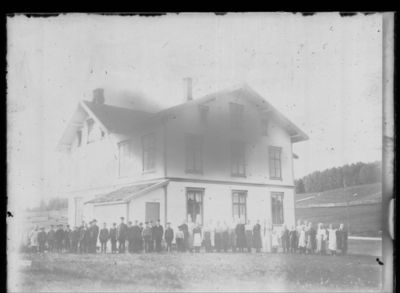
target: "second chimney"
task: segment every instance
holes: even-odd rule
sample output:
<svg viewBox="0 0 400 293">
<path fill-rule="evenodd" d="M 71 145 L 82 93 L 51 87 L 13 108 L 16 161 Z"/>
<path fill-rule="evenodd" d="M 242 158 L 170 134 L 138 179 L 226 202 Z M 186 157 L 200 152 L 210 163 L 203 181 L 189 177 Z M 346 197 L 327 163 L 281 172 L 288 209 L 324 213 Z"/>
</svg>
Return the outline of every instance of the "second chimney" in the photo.
<svg viewBox="0 0 400 293">
<path fill-rule="evenodd" d="M 93 90 L 93 98 L 92 102 L 95 104 L 104 104 L 105 100 L 104 93 L 104 89 L 102 88 L 98 88 Z"/>
<path fill-rule="evenodd" d="M 184 84 L 184 88 L 185 102 L 193 100 L 192 91 L 192 78 L 188 77 L 183 79 Z"/>
</svg>

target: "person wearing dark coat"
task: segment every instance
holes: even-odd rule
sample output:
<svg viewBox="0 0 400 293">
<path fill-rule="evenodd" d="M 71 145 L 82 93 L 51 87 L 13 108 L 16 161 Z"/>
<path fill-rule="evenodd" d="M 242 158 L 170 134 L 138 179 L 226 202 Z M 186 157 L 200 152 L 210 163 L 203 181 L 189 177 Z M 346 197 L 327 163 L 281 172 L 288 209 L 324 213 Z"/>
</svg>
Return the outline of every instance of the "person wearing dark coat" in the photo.
<svg viewBox="0 0 400 293">
<path fill-rule="evenodd" d="M 144 242 L 143 239 L 143 229 L 144 231 L 143 223 L 141 222 L 139 223 L 140 237 L 140 241 L 138 243 L 138 252 L 142 252 L 144 247 L 143 242 Z"/>
<path fill-rule="evenodd" d="M 38 241 L 39 253 L 44 253 L 45 249 L 45 245 L 47 240 L 47 235 L 44 227 L 41 227 L 41 231 L 38 234 Z"/>
<path fill-rule="evenodd" d="M 99 227 L 97 225 L 97 221 L 95 220 L 92 221 L 91 237 L 91 251 L 92 253 L 96 253 L 97 251 L 97 242 L 99 234 Z"/>
<path fill-rule="evenodd" d="M 178 228 L 179 230 L 183 232 L 183 252 L 185 252 L 189 247 L 188 238 L 189 240 L 189 235 L 188 224 L 187 226 L 186 221 L 184 221 Z"/>
<path fill-rule="evenodd" d="M 131 227 L 132 251 L 134 253 L 139 253 L 141 248 L 142 237 L 141 230 L 138 224 L 138 221 L 135 221 L 134 225 Z"/>
<path fill-rule="evenodd" d="M 47 234 L 47 238 L 48 246 L 49 251 L 52 252 L 55 250 L 55 238 L 56 240 L 55 234 L 54 225 L 51 225 L 50 229 Z"/>
<path fill-rule="evenodd" d="M 58 228 L 55 233 L 56 244 L 56 248 L 57 252 L 62 252 L 63 248 L 64 234 L 63 225 L 58 225 Z"/>
<path fill-rule="evenodd" d="M 336 232 L 337 237 L 337 247 L 341 254 L 344 255 L 347 253 L 348 232 L 347 231 L 344 227 L 344 224 L 340 224 L 339 228 Z"/>
<path fill-rule="evenodd" d="M 71 244 L 71 252 L 76 253 L 78 252 L 78 248 L 79 236 L 80 233 L 78 227 L 75 226 L 71 233 L 71 238 L 70 236 Z"/>
<path fill-rule="evenodd" d="M 109 236 L 111 243 L 111 251 L 112 253 L 116 253 L 117 251 L 117 227 L 116 223 L 113 223 L 113 227 L 111 228 L 109 232 Z"/>
<path fill-rule="evenodd" d="M 289 230 L 290 247 L 290 251 L 291 253 L 295 253 L 297 250 L 297 242 L 298 244 L 297 237 L 297 232 L 294 226 L 293 225 L 290 231 Z"/>
<path fill-rule="evenodd" d="M 238 223 L 235 229 L 237 245 L 236 245 L 239 251 L 240 252 L 244 252 L 244 249 L 246 245 L 246 244 L 245 225 L 241 223 Z"/>
<path fill-rule="evenodd" d="M 83 252 L 85 253 L 89 253 L 90 251 L 91 238 L 91 234 L 90 227 L 86 226 L 85 226 L 83 238 Z"/>
<path fill-rule="evenodd" d="M 72 232 L 69 225 L 67 225 L 65 230 L 64 233 L 64 247 L 67 252 L 71 252 L 71 232 Z"/>
<path fill-rule="evenodd" d="M 109 233 L 109 229 L 108 231 L 107 226 L 105 222 L 103 225 L 103 227 L 100 231 L 99 235 L 99 239 L 101 244 L 101 253 L 106 253 L 107 249 L 107 243 L 110 237 Z"/>
<path fill-rule="evenodd" d="M 261 226 L 259 223 L 259 221 L 257 221 L 253 228 L 253 245 L 256 250 L 256 252 L 260 252 L 261 250 L 262 245 L 261 236 Z"/>
<path fill-rule="evenodd" d="M 130 220 L 128 223 L 127 232 L 128 250 L 129 253 L 133 253 L 134 251 L 134 235 L 132 223 Z"/>
<path fill-rule="evenodd" d="M 283 227 L 281 238 L 281 241 L 284 254 L 285 253 L 289 253 L 290 249 L 290 232 L 287 228 L 285 224 Z"/>
<path fill-rule="evenodd" d="M 161 252 L 162 250 L 162 248 L 161 243 L 163 238 L 164 232 L 163 226 L 160 224 L 160 220 L 157 220 L 156 224 L 153 228 L 153 237 L 155 244 L 155 248 L 156 252 Z"/>
<path fill-rule="evenodd" d="M 117 232 L 117 236 L 119 244 L 119 253 L 125 253 L 125 248 L 126 250 L 125 243 L 127 239 L 127 232 L 128 228 L 126 224 L 124 222 L 124 217 L 121 217 L 121 222 L 118 228 Z"/>
<path fill-rule="evenodd" d="M 166 227 L 165 234 L 164 238 L 167 245 L 167 252 L 171 252 L 172 248 L 172 242 L 174 238 L 174 232 L 170 225 L 170 223 L 168 222 Z"/>
</svg>

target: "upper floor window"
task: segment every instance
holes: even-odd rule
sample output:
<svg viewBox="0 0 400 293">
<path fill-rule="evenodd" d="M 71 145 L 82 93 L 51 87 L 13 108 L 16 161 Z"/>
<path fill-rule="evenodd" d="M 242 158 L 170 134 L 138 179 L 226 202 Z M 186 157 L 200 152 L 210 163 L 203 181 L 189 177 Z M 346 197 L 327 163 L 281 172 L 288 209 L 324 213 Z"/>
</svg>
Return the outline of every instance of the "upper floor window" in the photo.
<svg viewBox="0 0 400 293">
<path fill-rule="evenodd" d="M 90 118 L 86 121 L 87 127 L 87 143 L 90 143 L 94 141 L 93 131 L 94 127 L 94 120 Z"/>
<path fill-rule="evenodd" d="M 203 125 L 206 125 L 208 121 L 209 111 L 209 107 L 204 105 L 199 105 L 200 119 L 200 120 Z"/>
<path fill-rule="evenodd" d="M 282 179 L 281 160 L 281 149 L 280 147 L 276 147 L 270 146 L 269 149 L 269 163 L 270 179 Z"/>
<path fill-rule="evenodd" d="M 143 171 L 150 171 L 155 169 L 155 150 L 156 144 L 155 139 L 155 135 L 156 134 L 153 133 L 142 136 L 142 155 Z"/>
<path fill-rule="evenodd" d="M 187 220 L 189 221 L 193 221 L 194 223 L 198 223 L 202 224 L 203 222 L 203 203 L 204 189 L 194 188 L 187 188 L 186 193 L 186 200 Z"/>
<path fill-rule="evenodd" d="M 240 129 L 243 127 L 244 111 L 244 106 L 240 104 L 236 103 L 230 103 L 230 119 L 231 129 Z"/>
<path fill-rule="evenodd" d="M 245 148 L 245 143 L 241 141 L 232 141 L 231 144 L 231 175 L 234 176 L 241 177 L 245 177 L 246 175 L 246 169 Z"/>
<path fill-rule="evenodd" d="M 186 172 L 189 173 L 202 173 L 203 171 L 203 140 L 201 135 L 191 134 L 186 134 L 185 138 L 186 148 Z"/>
<path fill-rule="evenodd" d="M 272 192 L 271 194 L 271 198 L 272 218 L 272 224 L 275 225 L 282 225 L 284 222 L 283 200 L 284 193 L 282 192 Z"/>
<path fill-rule="evenodd" d="M 118 144 L 119 152 L 119 177 L 123 177 L 128 175 L 130 170 L 131 170 L 133 159 L 133 150 L 132 143 L 131 139 L 126 141 L 121 142 Z"/>
<path fill-rule="evenodd" d="M 81 146 L 82 140 L 82 130 L 78 130 L 77 133 L 77 139 L 76 137 L 77 141 L 77 147 Z"/>
<path fill-rule="evenodd" d="M 233 214 L 233 219 L 242 219 L 246 221 L 247 223 L 247 208 L 246 203 L 247 195 L 247 191 L 241 191 L 234 190 L 232 193 Z"/>
</svg>

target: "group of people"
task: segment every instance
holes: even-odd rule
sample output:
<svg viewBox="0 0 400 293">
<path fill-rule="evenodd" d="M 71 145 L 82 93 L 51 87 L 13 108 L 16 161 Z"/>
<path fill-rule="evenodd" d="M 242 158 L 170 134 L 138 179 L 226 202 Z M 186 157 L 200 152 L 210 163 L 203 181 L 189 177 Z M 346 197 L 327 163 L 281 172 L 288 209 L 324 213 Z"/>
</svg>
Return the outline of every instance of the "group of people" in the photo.
<svg viewBox="0 0 400 293">
<path fill-rule="evenodd" d="M 52 225 L 47 233 L 43 226 L 40 230 L 37 226 L 29 235 L 30 245 L 33 251 L 42 253 L 46 250 L 50 252 L 97 253 L 100 244 L 100 253 L 108 253 L 108 243 L 111 243 L 110 253 L 123 253 L 127 251 L 131 253 L 172 251 L 185 252 L 199 252 L 204 248 L 205 252 L 253 252 L 273 252 L 313 254 L 346 254 L 348 233 L 342 224 L 337 228 L 330 224 L 328 228 L 320 222 L 316 228 L 311 222 L 299 220 L 296 226 L 292 226 L 290 230 L 285 225 L 279 226 L 274 226 L 264 223 L 263 227 L 258 220 L 253 226 L 250 221 L 239 221 L 229 225 L 225 222 L 218 221 L 214 224 L 211 220 L 203 225 L 190 221 L 185 221 L 174 230 L 168 222 L 164 228 L 159 221 L 140 223 L 138 221 L 125 223 L 122 216 L 120 224 L 113 223 L 112 227 L 108 228 L 106 223 L 99 229 L 96 219 L 88 223 L 83 222 L 81 226 L 72 229 L 68 226 L 58 225 L 57 229 Z"/>
</svg>

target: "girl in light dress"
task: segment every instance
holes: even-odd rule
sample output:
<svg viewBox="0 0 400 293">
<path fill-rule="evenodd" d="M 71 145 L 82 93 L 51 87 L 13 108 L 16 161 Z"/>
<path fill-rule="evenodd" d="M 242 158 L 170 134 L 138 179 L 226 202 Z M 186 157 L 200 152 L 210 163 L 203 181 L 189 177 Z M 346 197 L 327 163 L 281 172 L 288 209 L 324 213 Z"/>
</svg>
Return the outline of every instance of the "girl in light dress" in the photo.
<svg viewBox="0 0 400 293">
<path fill-rule="evenodd" d="M 301 253 L 305 253 L 306 251 L 306 233 L 305 229 L 306 229 L 304 225 L 302 225 L 300 230 L 298 244 L 300 254 Z"/>
<path fill-rule="evenodd" d="M 39 227 L 37 226 L 35 226 L 35 227 L 30 234 L 30 245 L 32 249 L 33 252 L 37 252 L 38 242 Z"/>
<path fill-rule="evenodd" d="M 202 232 L 201 228 L 200 221 L 197 221 L 196 225 L 193 229 L 193 246 L 195 250 L 196 253 L 200 252 L 200 250 L 202 243 Z"/>
<path fill-rule="evenodd" d="M 187 222 L 188 228 L 188 247 L 190 252 L 194 251 L 193 250 L 193 229 L 194 229 L 196 225 L 195 224 L 192 220 L 192 218 L 189 214 L 188 220 L 188 224 Z"/>
<path fill-rule="evenodd" d="M 263 252 L 265 252 L 270 253 L 272 250 L 272 226 L 270 221 L 264 220 L 263 231 Z"/>
<path fill-rule="evenodd" d="M 272 230 L 272 251 L 273 253 L 277 253 L 278 252 L 279 242 L 279 234 L 280 234 L 275 227 Z"/>
<path fill-rule="evenodd" d="M 318 226 L 316 238 L 317 238 L 317 247 L 316 249 L 317 253 L 321 254 L 321 255 L 325 254 L 325 250 L 327 237 L 327 233 L 323 223 L 319 223 Z"/>
<path fill-rule="evenodd" d="M 336 233 L 337 229 L 334 228 L 332 224 L 330 224 L 328 230 L 328 248 L 330 252 L 331 255 L 336 255 L 337 245 L 337 240 Z"/>
</svg>

